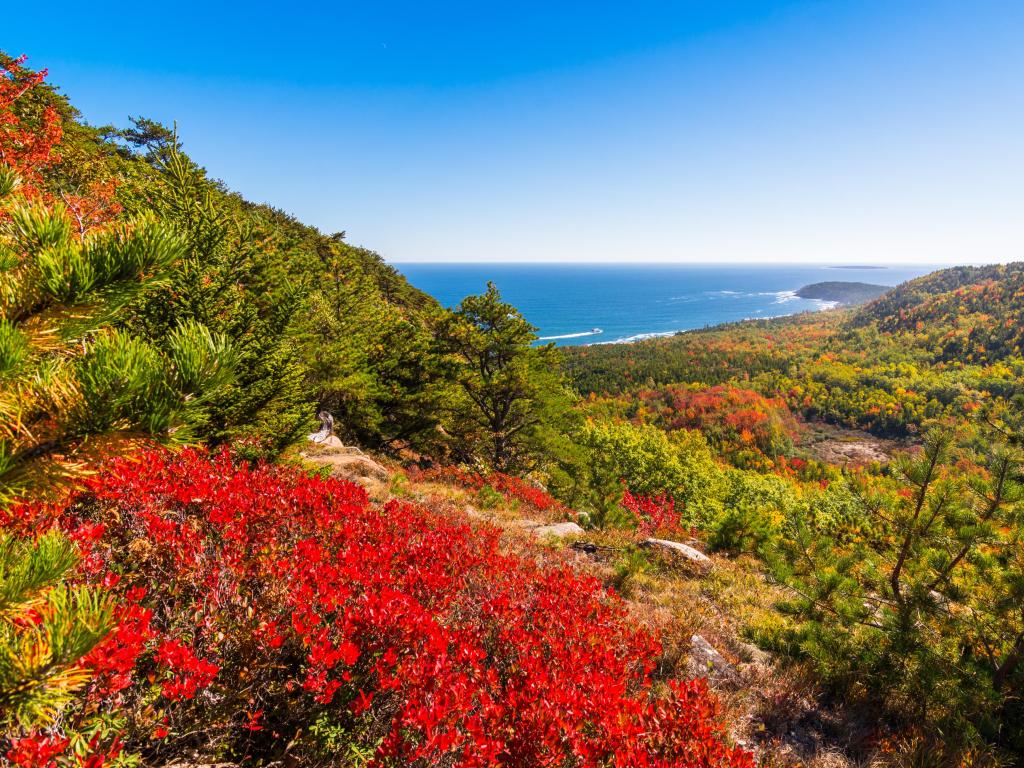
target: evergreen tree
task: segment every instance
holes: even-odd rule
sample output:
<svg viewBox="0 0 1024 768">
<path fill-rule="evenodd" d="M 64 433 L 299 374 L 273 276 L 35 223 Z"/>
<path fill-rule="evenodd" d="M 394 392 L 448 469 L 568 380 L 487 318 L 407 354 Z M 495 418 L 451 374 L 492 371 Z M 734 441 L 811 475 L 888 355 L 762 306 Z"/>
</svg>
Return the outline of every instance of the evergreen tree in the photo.
<svg viewBox="0 0 1024 768">
<path fill-rule="evenodd" d="M 193 439 L 205 401 L 231 378 L 232 355 L 226 339 L 193 320 L 176 323 L 158 346 L 114 327 L 124 307 L 148 287 L 159 284 L 184 252 L 184 242 L 172 228 L 150 216 L 140 216 L 119 224 L 87 230 L 63 203 L 42 204 L 21 186 L 21 178 L 10 165 L 0 164 L 0 508 L 29 497 L 38 498 L 77 476 L 99 459 L 143 441 L 183 442 Z M 48 726 L 92 676 L 82 660 L 114 626 L 114 602 L 97 589 L 67 583 L 79 558 L 78 547 L 53 530 L 32 540 L 0 533 L 0 727 L 6 732 Z"/>
<path fill-rule="evenodd" d="M 422 451 L 437 445 L 437 428 L 446 392 L 446 379 L 429 325 L 410 310 L 390 302 L 383 294 L 385 289 L 359 259 L 360 253 L 342 242 L 320 242 L 318 250 L 326 276 L 313 287 L 302 332 L 308 386 L 315 392 L 319 405 L 336 415 L 340 433 L 364 445 L 385 449 L 408 444 Z"/>
<path fill-rule="evenodd" d="M 0 533 L 0 729 L 9 734 L 17 729 L 49 725 L 72 698 L 92 677 L 92 673 L 80 662 L 114 626 L 114 603 L 97 588 L 69 585 L 64 581 L 79 560 L 77 547 L 57 532 L 49 532 L 30 542 Z"/>
<path fill-rule="evenodd" d="M 454 400 L 449 430 L 456 438 L 454 443 L 456 455 L 463 459 L 480 458 L 496 471 L 519 472 L 535 467 L 563 429 L 570 402 L 557 371 L 558 357 L 552 344 L 534 348 L 535 328 L 511 305 L 502 301 L 498 289 L 489 282 L 483 295 L 467 297 L 454 312 L 442 322 L 439 332 L 442 347 L 454 362 L 454 374 L 461 396 Z"/>
<path fill-rule="evenodd" d="M 1009 730 L 998 735 L 999 720 L 1006 729 L 1012 722 L 1006 707 L 1015 706 L 1024 687 L 1024 562 L 1021 551 L 1023 489 L 1020 452 L 987 434 L 966 442 L 949 430 L 935 429 L 927 435 L 920 454 L 899 457 L 891 470 L 901 485 L 894 495 L 876 487 L 863 490 L 864 518 L 875 526 L 870 534 L 853 538 L 820 530 L 799 518 L 783 545 L 784 560 L 776 562 L 776 572 L 799 596 L 784 607 L 801 620 L 789 640 L 816 663 L 825 678 L 849 690 L 871 679 L 875 695 L 895 712 L 909 713 L 923 722 L 943 722 L 966 736 L 978 727 L 990 737 L 1017 739 Z"/>
<path fill-rule="evenodd" d="M 129 329 L 160 345 L 170 337 L 170 329 L 184 320 L 199 323 L 230 340 L 236 358 L 234 380 L 202 404 L 198 434 L 210 444 L 229 443 L 245 456 L 262 457 L 275 455 L 302 433 L 313 412 L 311 399 L 304 387 L 303 367 L 291 338 L 294 318 L 302 300 L 300 286 L 290 280 L 271 237 L 261 229 L 260 216 L 229 205 L 229 201 L 193 162 L 178 150 L 176 139 L 161 145 L 165 160 L 156 159 L 160 173 L 148 204 L 183 234 L 183 254 L 161 284 L 153 286 L 134 304 Z"/>
<path fill-rule="evenodd" d="M 75 226 L 66 208 L 58 202 L 48 207 L 31 201 L 18 193 L 19 179 L 13 171 L 0 165 L 0 502 L 9 501 L 47 484 L 56 477 L 72 475 L 86 460 L 115 450 L 117 445 L 145 439 L 184 441 L 196 438 L 195 428 L 207 399 L 230 377 L 229 342 L 197 322 L 175 322 L 158 346 L 113 327 L 121 309 L 147 287 L 160 282 L 184 252 L 183 241 L 171 228 L 148 215 L 118 225 L 83 234 Z"/>
</svg>

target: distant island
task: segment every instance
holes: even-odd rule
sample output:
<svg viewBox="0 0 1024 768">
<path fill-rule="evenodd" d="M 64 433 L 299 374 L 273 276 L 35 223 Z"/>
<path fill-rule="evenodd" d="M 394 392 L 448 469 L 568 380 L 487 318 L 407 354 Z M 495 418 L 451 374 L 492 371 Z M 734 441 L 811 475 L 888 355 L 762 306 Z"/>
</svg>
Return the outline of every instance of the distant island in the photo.
<svg viewBox="0 0 1024 768">
<path fill-rule="evenodd" d="M 888 269 L 888 267 L 880 265 L 834 265 L 825 267 L 828 269 L 839 269 L 862 270 L 879 270 Z"/>
<path fill-rule="evenodd" d="M 872 300 L 891 290 L 891 286 L 880 285 L 858 282 L 829 281 L 811 284 L 801 287 L 795 294 L 802 298 L 836 302 L 841 305 L 852 305 L 864 303 Z"/>
</svg>

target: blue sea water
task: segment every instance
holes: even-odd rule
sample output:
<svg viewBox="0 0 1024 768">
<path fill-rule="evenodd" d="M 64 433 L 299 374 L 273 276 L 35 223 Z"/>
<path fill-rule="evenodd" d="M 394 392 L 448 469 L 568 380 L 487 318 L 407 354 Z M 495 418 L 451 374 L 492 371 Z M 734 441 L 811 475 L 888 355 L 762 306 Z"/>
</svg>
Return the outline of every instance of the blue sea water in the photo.
<svg viewBox="0 0 1024 768">
<path fill-rule="evenodd" d="M 634 341 L 749 318 L 766 318 L 827 308 L 828 302 L 801 299 L 793 293 L 806 284 L 827 281 L 845 281 L 895 285 L 934 270 L 934 266 L 920 265 L 877 268 L 791 265 L 768 266 L 732 265 L 577 264 L 444 263 L 424 264 L 394 264 L 413 284 L 452 308 L 466 296 L 485 291 L 487 282 L 493 280 L 507 302 L 513 303 L 536 328 L 541 339 L 565 345 Z"/>
</svg>

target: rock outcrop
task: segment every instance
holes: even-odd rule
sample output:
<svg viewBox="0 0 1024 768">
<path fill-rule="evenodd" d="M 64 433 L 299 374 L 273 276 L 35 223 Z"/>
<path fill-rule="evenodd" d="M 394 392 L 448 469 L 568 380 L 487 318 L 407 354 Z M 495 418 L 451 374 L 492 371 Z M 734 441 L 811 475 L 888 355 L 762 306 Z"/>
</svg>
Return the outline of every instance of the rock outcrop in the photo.
<svg viewBox="0 0 1024 768">
<path fill-rule="evenodd" d="M 586 532 L 577 523 L 569 521 L 555 524 L 545 525 L 541 525 L 533 528 L 532 531 L 536 536 L 541 537 L 549 536 L 559 538 L 582 535 Z"/>
<path fill-rule="evenodd" d="M 372 497 L 383 493 L 390 479 L 390 473 L 385 467 L 365 454 L 359 448 L 343 446 L 338 438 L 332 436 L 329 440 L 316 445 L 299 455 L 311 463 L 328 468 L 331 476 L 357 483 L 365 487 Z"/>
<path fill-rule="evenodd" d="M 691 646 L 687 671 L 693 677 L 706 677 L 714 683 L 735 683 L 738 678 L 738 673 L 735 667 L 713 646 L 699 634 L 694 634 L 691 639 Z"/>
<path fill-rule="evenodd" d="M 641 545 L 645 547 L 654 547 L 669 551 L 682 557 L 698 565 L 703 568 L 709 568 L 713 565 L 713 561 L 703 553 L 688 544 L 668 540 L 652 538 L 642 540 Z"/>
</svg>

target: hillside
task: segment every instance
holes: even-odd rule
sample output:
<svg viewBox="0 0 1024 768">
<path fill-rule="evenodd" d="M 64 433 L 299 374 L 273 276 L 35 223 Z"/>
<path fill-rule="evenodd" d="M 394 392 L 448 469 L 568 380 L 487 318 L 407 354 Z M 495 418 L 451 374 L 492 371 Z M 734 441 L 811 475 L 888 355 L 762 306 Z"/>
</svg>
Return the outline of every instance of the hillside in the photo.
<svg viewBox="0 0 1024 768">
<path fill-rule="evenodd" d="M 892 437 L 918 431 L 926 420 L 960 411 L 992 393 L 1011 401 L 1020 394 L 1019 379 L 1013 374 L 1020 362 L 1024 277 L 1021 264 L 944 269 L 899 286 L 857 310 L 835 310 L 767 321 L 752 321 L 631 345 L 590 347 L 564 351 L 567 370 L 581 392 L 623 392 L 639 386 L 691 382 L 713 385 L 740 380 L 767 394 L 782 394 L 792 408 L 809 416 Z"/>
<path fill-rule="evenodd" d="M 163 126 L 141 117 L 124 129 L 90 127 L 56 89 L 39 83 L 19 98 L 15 106 L 21 119 L 34 126 L 48 113 L 60 146 L 36 170 L 44 198 L 71 202 L 85 232 L 103 227 L 108 221 L 156 214 L 172 222 L 186 235 L 189 259 L 126 312 L 125 328 L 155 340 L 167 335 L 175 324 L 189 317 L 232 340 L 237 361 L 234 384 L 211 398 L 202 431 L 213 443 L 245 443 L 250 454 L 271 457 L 310 428 L 315 408 L 326 408 L 337 415 L 347 437 L 376 447 L 416 442 L 434 434 L 438 421 L 424 404 L 443 396 L 444 378 L 433 350 L 434 329 L 444 312 L 433 298 L 417 290 L 373 251 L 345 243 L 344 233 L 326 235 L 269 205 L 254 204 L 212 179 L 182 151 L 179 137 Z"/>
<path fill-rule="evenodd" d="M 946 362 L 992 362 L 1021 354 L 1024 341 L 1024 263 L 1015 263 L 982 267 L 965 267 L 942 270 L 904 284 L 888 295 L 866 307 L 853 320 L 854 325 L 876 324 L 883 332 L 914 337 L 914 344 L 931 348 L 939 360 Z"/>
<path fill-rule="evenodd" d="M 884 665 L 924 663 L 915 674 L 960 677 L 958 666 L 974 629 L 951 617 L 967 615 L 982 597 L 986 575 L 961 573 L 949 602 L 922 607 L 951 656 L 912 657 L 909 645 L 890 651 L 871 650 L 871 643 L 901 642 L 871 618 L 880 612 L 892 618 L 915 600 L 896 583 L 906 575 L 886 535 L 937 559 L 919 573 L 931 573 L 919 585 L 954 587 L 948 575 L 959 568 L 973 545 L 954 545 L 932 525 L 978 525 L 992 533 L 989 516 L 973 503 L 987 497 L 992 510 L 1020 509 L 1022 473 L 1018 449 L 1024 425 L 1018 414 L 1024 399 L 1024 367 L 1019 338 L 1024 301 L 1020 264 L 945 269 L 902 285 L 858 310 L 839 309 L 767 321 L 750 321 L 629 345 L 600 345 L 562 350 L 565 370 L 585 398 L 591 417 L 641 425 L 688 444 L 683 435 L 697 429 L 717 455 L 739 470 L 818 482 L 830 491 L 839 488 L 838 467 L 847 487 L 876 500 L 880 507 L 789 496 L 780 486 L 778 496 L 764 495 L 744 512 L 739 498 L 708 508 L 714 482 L 702 475 L 703 493 L 685 496 L 687 508 L 706 520 L 711 545 L 757 552 L 774 565 L 770 570 L 800 596 L 778 603 L 785 616 L 804 615 L 811 620 L 803 629 L 748 625 L 747 632 L 764 646 L 816 661 L 818 673 L 847 699 L 864 674 L 885 676 Z M 887 682 L 909 695 L 896 709 L 912 710 L 911 698 L 932 696 L 897 674 Z M 1007 551 L 991 561 L 1002 579 L 1020 571 L 1020 557 Z M 1011 483 L 994 494 L 966 490 L 981 476 Z M 838 584 L 857 593 L 871 582 L 869 603 L 846 603 L 835 590 Z M 902 494 L 917 505 L 905 511 L 881 489 L 906 481 Z M 858 660 L 848 666 L 816 643 L 837 642 Z M 855 618 L 843 618 L 843 610 L 863 611 L 876 594 L 895 601 L 890 608 L 872 608 Z M 889 582 L 857 573 L 857 563 L 874 563 Z M 1020 733 L 1019 711 L 1010 706 L 1002 711 L 1013 732 Z M 921 528 L 912 510 L 930 505 L 932 522 Z M 1019 648 L 1024 627 L 1018 622 L 1003 642 Z M 1016 588 L 1001 580 L 995 591 L 1013 601 Z M 942 494 L 954 485 L 969 495 L 956 502 Z M 930 474 L 946 461 L 960 461 L 959 469 Z M 806 504 L 812 521 L 796 524 Z M 642 487 L 642 478 L 627 478 L 630 487 Z M 933 754 L 924 764 L 948 764 Z M 662 479 L 651 490 L 672 484 Z"/>
<path fill-rule="evenodd" d="M 939 297 L 961 289 L 997 282 L 1014 281 L 1024 268 L 1024 263 L 955 267 L 939 270 L 899 285 L 887 295 L 865 308 L 858 314 L 856 322 L 885 321 L 891 322 L 899 317 L 903 311 L 917 307 Z"/>
</svg>

